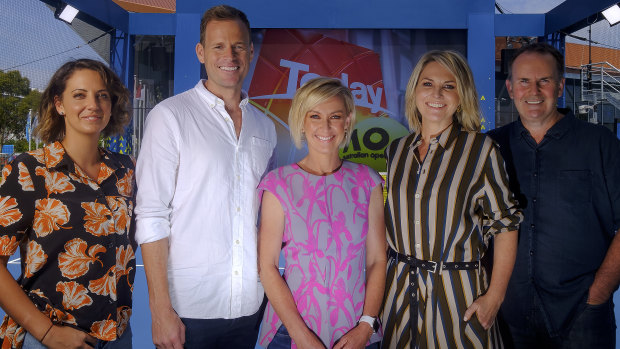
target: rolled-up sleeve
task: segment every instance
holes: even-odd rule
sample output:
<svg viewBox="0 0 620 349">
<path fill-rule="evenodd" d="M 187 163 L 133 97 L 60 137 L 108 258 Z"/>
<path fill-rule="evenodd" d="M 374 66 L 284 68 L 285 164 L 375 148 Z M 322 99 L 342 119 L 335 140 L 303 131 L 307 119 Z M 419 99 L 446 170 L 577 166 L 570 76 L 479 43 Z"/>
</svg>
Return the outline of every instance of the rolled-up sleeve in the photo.
<svg viewBox="0 0 620 349">
<path fill-rule="evenodd" d="M 179 126 L 171 111 L 164 106 L 157 105 L 148 115 L 136 168 L 137 192 L 135 213 L 136 217 L 136 242 L 140 244 L 156 241 L 168 237 L 170 233 L 170 216 L 172 211 L 171 202 L 175 192 L 179 161 L 181 135 Z"/>
<path fill-rule="evenodd" d="M 484 235 L 491 234 L 495 234 L 508 231 L 518 230 L 520 222 L 523 220 L 522 212 L 518 209 L 515 197 L 509 188 L 507 174 L 504 161 L 496 145 L 493 143 L 484 167 L 484 196 L 482 200 L 482 204 Z"/>
</svg>

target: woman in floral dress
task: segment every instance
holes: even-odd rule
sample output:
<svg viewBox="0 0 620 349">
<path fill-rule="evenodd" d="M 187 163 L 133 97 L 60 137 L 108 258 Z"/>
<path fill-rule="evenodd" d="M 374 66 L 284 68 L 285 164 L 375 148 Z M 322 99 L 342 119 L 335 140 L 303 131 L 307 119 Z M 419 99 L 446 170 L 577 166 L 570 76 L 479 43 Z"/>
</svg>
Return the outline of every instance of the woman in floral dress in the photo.
<svg viewBox="0 0 620 349">
<path fill-rule="evenodd" d="M 83 59 L 65 63 L 54 75 L 42 96 L 36 133 L 47 145 L 43 148 L 22 154 L 3 169 L 0 187 L 0 305 L 7 314 L 0 326 L 1 348 L 131 348 L 131 332 L 128 324 L 131 313 L 131 296 L 135 271 L 132 214 L 134 203 L 134 162 L 129 156 L 112 153 L 98 147 L 100 136 L 119 133 L 129 121 L 129 93 L 120 80 L 109 68 L 97 61 Z M 16 282 L 6 268 L 9 258 L 20 247 L 22 274 Z"/>
<path fill-rule="evenodd" d="M 339 148 L 348 142 L 355 119 L 354 103 L 351 93 L 338 79 L 318 78 L 309 81 L 298 90 L 293 100 L 289 117 L 291 136 L 299 148 L 303 139 L 308 147 L 308 155 L 297 163 L 279 168 L 269 173 L 258 186 L 262 196 L 261 223 L 259 231 L 259 260 L 260 276 L 269 301 L 263 320 L 260 344 L 269 348 L 363 348 L 380 340 L 377 318 L 383 295 L 386 261 L 386 246 L 383 213 L 382 179 L 375 171 L 364 165 L 343 161 L 339 157 Z M 283 250 L 286 263 L 283 278 L 278 271 L 280 250 Z"/>
</svg>

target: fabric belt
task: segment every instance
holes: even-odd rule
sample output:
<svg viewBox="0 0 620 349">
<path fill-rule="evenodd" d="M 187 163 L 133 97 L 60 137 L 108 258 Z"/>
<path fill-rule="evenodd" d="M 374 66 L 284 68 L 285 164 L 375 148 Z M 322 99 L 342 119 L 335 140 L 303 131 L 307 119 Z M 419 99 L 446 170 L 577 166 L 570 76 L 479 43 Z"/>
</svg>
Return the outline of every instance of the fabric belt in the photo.
<svg viewBox="0 0 620 349">
<path fill-rule="evenodd" d="M 480 261 L 468 262 L 437 262 L 417 259 L 416 257 L 402 254 L 388 247 L 388 256 L 396 261 L 410 265 L 410 270 L 408 290 L 410 315 L 411 339 L 412 348 L 416 345 L 418 333 L 418 288 L 417 269 L 419 268 L 434 273 L 440 274 L 444 270 L 467 270 L 478 269 L 480 265 Z"/>
</svg>

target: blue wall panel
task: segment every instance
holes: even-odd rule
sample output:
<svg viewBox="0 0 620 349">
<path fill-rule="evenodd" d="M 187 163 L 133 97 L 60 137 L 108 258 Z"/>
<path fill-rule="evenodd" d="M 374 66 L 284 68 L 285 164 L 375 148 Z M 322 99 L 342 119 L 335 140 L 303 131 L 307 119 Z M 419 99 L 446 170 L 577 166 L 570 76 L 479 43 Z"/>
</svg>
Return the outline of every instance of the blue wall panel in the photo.
<svg viewBox="0 0 620 349">
<path fill-rule="evenodd" d="M 495 110 L 494 106 L 495 92 L 495 68 L 494 21 L 494 15 L 491 13 L 474 13 L 469 15 L 468 45 L 468 60 L 473 72 L 476 86 L 478 91 L 482 113 L 482 123 L 483 131 L 487 131 L 495 127 Z"/>
<path fill-rule="evenodd" d="M 200 76 L 200 64 L 196 56 L 195 47 L 199 40 L 201 14 L 196 13 L 194 14 L 176 14 L 176 28 L 174 62 L 175 69 L 174 74 L 175 79 L 174 84 L 174 93 L 178 94 L 194 87 Z"/>
</svg>

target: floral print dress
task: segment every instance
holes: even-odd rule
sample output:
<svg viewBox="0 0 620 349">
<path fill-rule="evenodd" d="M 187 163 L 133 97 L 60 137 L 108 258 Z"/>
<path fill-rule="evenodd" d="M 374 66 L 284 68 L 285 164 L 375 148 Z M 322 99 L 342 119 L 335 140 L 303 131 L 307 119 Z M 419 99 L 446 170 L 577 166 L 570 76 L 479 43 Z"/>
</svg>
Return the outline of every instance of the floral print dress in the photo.
<svg viewBox="0 0 620 349">
<path fill-rule="evenodd" d="M 0 256 L 10 256 L 20 248 L 22 273 L 17 282 L 35 305 L 55 323 L 78 328 L 101 340 L 108 341 L 114 340 L 124 332 L 131 314 L 131 296 L 135 271 L 135 247 L 133 243 L 134 162 L 131 157 L 100 150 L 102 160 L 97 181 L 90 178 L 68 157 L 59 141 L 45 147 L 21 155 L 3 169 L 0 181 Z M 7 315 L 0 326 L 1 349 L 22 347 L 25 330 Z"/>
<path fill-rule="evenodd" d="M 282 205 L 285 216 L 285 229 L 283 235 L 285 266 L 284 277 L 296 303 L 298 311 L 309 328 L 314 331 L 327 347 L 331 348 L 337 340 L 354 327 L 362 314 L 365 296 L 366 237 L 368 232 L 368 209 L 372 190 L 383 181 L 375 171 L 364 165 L 345 161 L 339 170 L 330 175 L 318 176 L 305 172 L 296 164 L 285 166 L 269 172 L 259 185 L 259 198 L 264 190 L 272 193 Z M 266 347 L 282 324 L 272 305 L 268 303 L 263 320 L 259 344 Z M 373 335 L 371 342 L 380 340 L 379 335 Z M 291 348 L 296 348 L 294 341 Z"/>
</svg>

